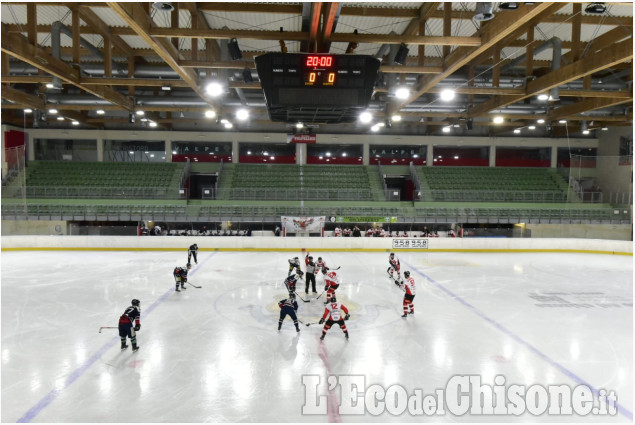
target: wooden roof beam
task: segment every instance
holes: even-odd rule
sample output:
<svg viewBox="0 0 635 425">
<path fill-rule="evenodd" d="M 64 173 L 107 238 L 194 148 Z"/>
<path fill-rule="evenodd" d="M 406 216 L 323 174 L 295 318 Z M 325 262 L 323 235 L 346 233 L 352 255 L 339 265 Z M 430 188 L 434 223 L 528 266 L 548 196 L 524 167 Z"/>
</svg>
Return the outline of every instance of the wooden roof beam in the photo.
<svg viewBox="0 0 635 425">
<path fill-rule="evenodd" d="M 552 6 L 552 3 L 544 2 L 529 6 L 521 6 L 517 9 L 506 14 L 497 16 L 485 26 L 477 33 L 480 37 L 482 41 L 480 47 L 461 47 L 456 49 L 446 58 L 444 71 L 434 76 L 430 75 L 423 77 L 417 85 L 415 92 L 410 98 L 403 102 L 390 104 L 388 108 L 389 113 L 393 114 L 403 107 L 411 103 L 429 90 L 442 80 L 451 75 L 460 68 L 492 47 L 497 43 L 519 28 L 525 25 L 535 17 L 541 14 Z M 504 20 L 505 24 L 498 23 Z"/>
<path fill-rule="evenodd" d="M 1 43 L 1 50 L 6 53 L 33 66 L 59 78 L 64 81 L 109 102 L 119 105 L 126 109 L 133 110 L 133 104 L 132 100 L 111 88 L 103 86 L 99 87 L 91 87 L 82 85 L 80 80 L 79 71 L 70 66 L 66 63 L 52 56 L 42 49 L 30 44 L 26 38 L 20 34 L 11 34 L 3 32 Z"/>
<path fill-rule="evenodd" d="M 217 109 L 219 107 L 209 100 L 203 90 L 199 87 L 198 76 L 194 70 L 184 68 L 179 65 L 179 52 L 167 39 L 156 39 L 150 34 L 153 26 L 153 22 L 148 14 L 139 3 L 130 3 L 108 2 L 107 4 L 148 44 L 153 48 L 162 59 L 204 100 L 211 106 Z M 179 35 L 170 35 L 173 37 Z"/>
<path fill-rule="evenodd" d="M 549 114 L 549 119 L 557 119 L 566 116 L 575 115 L 594 110 L 613 106 L 633 101 L 632 95 L 630 98 L 623 99 L 615 98 L 592 98 L 588 99 L 555 109 Z"/>
</svg>

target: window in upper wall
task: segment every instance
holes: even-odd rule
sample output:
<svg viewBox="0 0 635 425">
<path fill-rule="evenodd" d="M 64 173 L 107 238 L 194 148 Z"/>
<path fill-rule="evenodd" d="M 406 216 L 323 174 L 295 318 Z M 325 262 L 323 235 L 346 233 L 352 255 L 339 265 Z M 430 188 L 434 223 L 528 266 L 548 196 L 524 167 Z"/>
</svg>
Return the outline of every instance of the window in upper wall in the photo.
<svg viewBox="0 0 635 425">
<path fill-rule="evenodd" d="M 481 147 L 441 146 L 433 146 L 433 166 L 489 166 L 489 158 L 490 148 L 485 146 Z"/>
<path fill-rule="evenodd" d="M 187 157 L 192 162 L 222 162 L 220 161 L 232 163 L 232 142 L 194 142 L 174 141 L 172 144 L 172 162 L 185 162 Z"/>
<path fill-rule="evenodd" d="M 338 164 L 359 165 L 363 165 L 363 145 L 359 144 L 352 145 L 338 144 L 317 144 L 313 145 L 307 145 L 307 164 L 313 164 L 334 165 Z"/>
<path fill-rule="evenodd" d="M 275 144 L 251 143 L 245 142 L 247 143 L 239 143 L 239 163 L 254 163 L 277 164 L 292 164 L 296 163 L 296 144 Z"/>
<path fill-rule="evenodd" d="M 85 162 L 93 162 L 98 160 L 97 155 L 97 140 L 61 139 L 34 139 L 34 158 L 37 160 L 58 160 Z"/>
<path fill-rule="evenodd" d="M 531 148 L 515 147 L 497 147 L 496 152 L 496 157 L 495 166 L 506 167 L 551 167 L 551 147 L 535 147 Z"/>
<path fill-rule="evenodd" d="M 104 162 L 166 162 L 165 141 L 143 141 L 109 140 L 105 140 L 104 149 Z"/>
<path fill-rule="evenodd" d="M 369 145 L 369 165 L 376 165 L 379 161 L 383 165 L 407 165 L 412 162 L 416 165 L 426 165 L 426 155 L 427 145 Z"/>
<path fill-rule="evenodd" d="M 595 168 L 596 164 L 597 148 L 574 148 L 562 147 L 557 149 L 557 168 L 569 168 L 572 166 L 586 168 Z"/>
</svg>

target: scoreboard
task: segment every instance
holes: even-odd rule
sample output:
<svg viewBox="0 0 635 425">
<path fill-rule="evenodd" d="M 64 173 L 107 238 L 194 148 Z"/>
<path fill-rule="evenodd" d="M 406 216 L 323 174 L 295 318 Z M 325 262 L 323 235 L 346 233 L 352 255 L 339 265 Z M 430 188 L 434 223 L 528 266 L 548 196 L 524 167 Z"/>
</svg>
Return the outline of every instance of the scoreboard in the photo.
<svg viewBox="0 0 635 425">
<path fill-rule="evenodd" d="M 296 122 L 350 122 L 355 120 L 359 112 L 367 108 L 371 98 L 379 69 L 380 61 L 372 56 L 359 55 L 267 53 L 255 58 L 256 66 L 265 96 L 271 119 L 275 121 Z"/>
</svg>

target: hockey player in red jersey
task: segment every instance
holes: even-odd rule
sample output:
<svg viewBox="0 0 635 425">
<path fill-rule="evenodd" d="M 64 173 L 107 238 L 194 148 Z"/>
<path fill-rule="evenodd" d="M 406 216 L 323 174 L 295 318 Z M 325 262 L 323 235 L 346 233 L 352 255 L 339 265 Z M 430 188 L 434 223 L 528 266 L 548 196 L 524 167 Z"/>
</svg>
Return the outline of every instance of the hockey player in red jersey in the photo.
<svg viewBox="0 0 635 425">
<path fill-rule="evenodd" d="M 394 253 L 390 253 L 389 260 L 389 266 L 387 270 L 387 272 L 392 280 L 393 276 L 393 272 L 396 271 L 397 273 L 397 279 L 400 279 L 401 275 L 400 274 L 400 262 L 398 258 L 396 257 Z"/>
<path fill-rule="evenodd" d="M 346 327 L 345 320 L 349 320 L 350 316 L 349 312 L 346 306 L 337 301 L 334 295 L 329 301 L 325 308 L 324 313 L 318 324 L 324 323 L 324 326 L 320 340 L 323 340 L 328 330 L 336 323 L 338 324 L 344 333 L 346 338 L 348 339 L 349 335 Z M 345 316 L 343 318 L 341 313 L 344 312 Z"/>
<path fill-rule="evenodd" d="M 395 282 L 405 293 L 403 301 L 403 309 L 404 313 L 401 317 L 406 318 L 408 314 L 414 315 L 414 307 L 413 300 L 415 296 L 415 281 L 410 275 L 410 271 L 404 271 L 404 278 L 401 282 L 395 281 Z"/>
<path fill-rule="evenodd" d="M 316 269 L 318 270 L 322 270 L 326 268 L 327 268 L 325 261 L 321 258 L 323 257 L 318 257 L 318 259 L 316 263 Z"/>
<path fill-rule="evenodd" d="M 327 304 L 332 297 L 335 297 L 335 290 L 339 288 L 340 282 L 339 277 L 336 271 L 327 269 L 326 267 L 321 270 L 324 276 L 325 286 L 324 290 L 327 291 L 326 296 L 326 300 L 325 304 Z"/>
<path fill-rule="evenodd" d="M 295 298 L 295 293 L 291 292 L 288 298 L 281 300 L 278 304 L 281 310 L 279 319 L 278 328 L 279 331 L 286 316 L 289 315 L 293 321 L 297 332 L 300 332 L 300 330 L 296 313 L 298 309 L 298 304 Z"/>
<path fill-rule="evenodd" d="M 131 306 L 128 307 L 120 317 L 118 327 L 121 344 L 121 349 L 123 350 L 127 348 L 126 339 L 128 336 L 131 340 L 132 346 L 132 350 L 136 352 L 139 348 L 136 338 L 136 332 L 140 330 L 140 301 L 134 298 L 131 302 Z"/>
<path fill-rule="evenodd" d="M 191 265 L 188 261 L 186 267 L 176 267 L 174 270 L 173 275 L 175 279 L 176 287 L 175 291 L 180 292 L 181 288 L 184 290 L 186 289 L 185 284 L 187 281 L 188 270 L 191 270 Z"/>
</svg>

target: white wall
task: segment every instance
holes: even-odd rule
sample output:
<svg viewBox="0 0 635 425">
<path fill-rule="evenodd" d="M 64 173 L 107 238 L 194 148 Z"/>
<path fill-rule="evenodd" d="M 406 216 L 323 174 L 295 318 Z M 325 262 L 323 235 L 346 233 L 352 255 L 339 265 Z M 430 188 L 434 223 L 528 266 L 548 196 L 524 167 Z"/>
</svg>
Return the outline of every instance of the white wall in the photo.
<svg viewBox="0 0 635 425">
<path fill-rule="evenodd" d="M 111 237 L 77 236 L 3 236 L 1 240 L 2 250 L 107 250 L 137 250 L 184 251 L 193 243 L 197 243 L 200 251 L 288 251 L 295 252 L 303 250 L 316 251 L 391 251 L 393 238 L 354 238 L 268 237 L 152 237 L 122 236 Z M 464 239 L 446 238 L 428 238 L 428 249 L 394 249 L 394 251 L 411 251 L 432 252 L 436 251 L 505 252 L 582 252 L 633 255 L 633 243 L 629 241 L 619 241 L 588 239 L 521 239 L 499 238 L 468 238 Z M 426 239 L 394 238 L 399 241 L 412 240 L 421 241 Z"/>
</svg>

